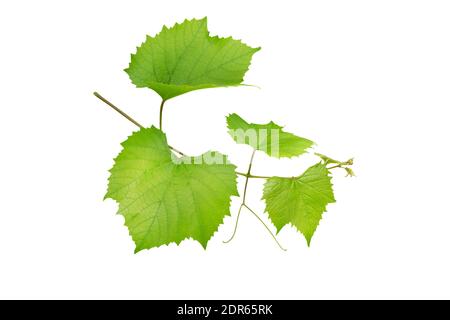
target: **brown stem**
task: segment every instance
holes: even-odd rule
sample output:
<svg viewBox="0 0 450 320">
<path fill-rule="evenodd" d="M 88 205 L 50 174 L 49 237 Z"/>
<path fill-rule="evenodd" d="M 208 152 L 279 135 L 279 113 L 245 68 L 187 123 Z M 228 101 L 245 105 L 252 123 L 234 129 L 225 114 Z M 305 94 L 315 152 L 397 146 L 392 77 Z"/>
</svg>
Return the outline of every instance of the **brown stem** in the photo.
<svg viewBox="0 0 450 320">
<path fill-rule="evenodd" d="M 145 128 L 140 123 L 135 120 L 130 116 L 109 101 L 98 93 L 96 92 L 92 93 L 99 99 L 103 102 L 109 106 L 128 120 L 140 128 Z M 170 149 L 175 152 L 182 156 L 184 156 L 186 155 L 182 152 L 171 146 L 169 146 Z"/>
<path fill-rule="evenodd" d="M 135 120 L 123 111 L 110 102 L 98 93 L 96 92 L 92 93 L 99 99 L 112 108 L 127 119 L 128 120 L 140 128 L 144 128 L 140 123 Z"/>
</svg>

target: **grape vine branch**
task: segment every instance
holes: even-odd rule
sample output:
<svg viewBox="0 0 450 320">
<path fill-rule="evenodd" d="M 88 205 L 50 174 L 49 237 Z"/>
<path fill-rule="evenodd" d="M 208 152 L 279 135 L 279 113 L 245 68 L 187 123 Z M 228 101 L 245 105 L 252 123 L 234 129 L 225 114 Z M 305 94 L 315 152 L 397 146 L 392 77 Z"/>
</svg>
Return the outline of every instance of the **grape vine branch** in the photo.
<svg viewBox="0 0 450 320">
<path fill-rule="evenodd" d="M 243 77 L 249 68 L 252 57 L 260 48 L 254 48 L 230 37 L 210 36 L 207 26 L 207 18 L 182 21 L 169 28 L 164 26 L 159 34 L 153 37 L 148 36 L 132 55 L 130 64 L 125 70 L 133 84 L 140 88 L 148 88 L 156 92 L 161 98 L 159 109 L 159 127 L 146 127 L 98 93 L 94 92 L 95 96 L 140 129 L 132 133 L 122 144 L 123 149 L 115 159 L 108 181 L 108 189 L 105 197 L 115 200 L 119 206 L 119 212 L 125 219 L 125 223 L 136 246 L 135 252 L 173 243 L 179 244 L 189 238 L 196 240 L 205 248 L 216 231 L 230 211 L 231 196 L 238 196 L 237 183 L 238 176 L 245 178 L 242 196 L 232 234 L 224 243 L 228 243 L 235 237 L 242 212 L 245 208 L 264 226 L 280 249 L 285 250 L 267 223 L 248 205 L 247 198 L 250 179 L 264 179 L 263 199 L 266 205 L 265 212 L 278 233 L 285 225 L 291 225 L 304 236 L 309 245 L 328 204 L 335 202 L 331 179 L 331 170 L 342 169 L 350 176 L 355 176 L 352 169 L 353 159 L 339 161 L 319 153 L 313 153 L 321 160 L 298 176 L 282 177 L 253 174 L 252 168 L 257 151 L 266 153 L 269 157 L 282 158 L 297 157 L 307 152 L 316 144 L 312 141 L 286 131 L 273 121 L 265 124 L 249 123 L 234 112 L 226 117 L 229 134 L 236 143 L 248 145 L 253 148 L 246 173 L 241 172 L 229 161 L 227 156 L 215 151 L 209 151 L 199 156 L 192 157 L 168 144 L 166 135 L 163 130 L 163 114 L 167 100 L 192 91 L 209 88 L 244 86 Z"/>
</svg>

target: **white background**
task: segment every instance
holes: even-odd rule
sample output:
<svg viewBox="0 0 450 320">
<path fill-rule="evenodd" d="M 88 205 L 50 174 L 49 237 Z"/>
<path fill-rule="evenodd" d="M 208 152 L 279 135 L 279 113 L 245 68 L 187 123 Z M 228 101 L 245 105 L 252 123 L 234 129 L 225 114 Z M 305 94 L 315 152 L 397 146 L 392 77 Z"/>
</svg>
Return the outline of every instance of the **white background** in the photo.
<svg viewBox="0 0 450 320">
<path fill-rule="evenodd" d="M 431 298 L 450 298 L 449 126 L 450 80 L 450 4 L 446 1 L 224 1 L 2 1 L 0 5 L 0 298 Z M 244 212 L 236 239 L 227 245 L 221 243 L 232 231 L 239 199 L 233 199 L 233 218 L 227 217 L 205 252 L 198 243 L 190 241 L 133 254 L 134 245 L 113 200 L 102 201 L 106 188 L 108 172 L 123 140 L 136 128 L 94 97 L 92 93 L 95 89 L 146 125 L 157 124 L 159 97 L 151 90 L 134 88 L 125 72 L 131 52 L 149 35 L 184 18 L 208 16 L 211 34 L 231 35 L 263 50 L 257 53 L 244 82 L 257 85 L 262 89 L 248 87 L 200 90 L 167 102 L 164 123 L 170 143 L 194 156 L 212 148 L 228 154 L 241 170 L 245 170 L 251 152 L 248 147 L 235 145 L 225 131 L 225 114 L 236 112 L 253 123 L 272 120 L 286 126 L 286 130 L 316 141 L 318 151 L 343 160 L 354 155 L 357 178 L 349 179 L 337 171 L 334 180 L 337 203 L 330 205 L 308 249 L 302 236 L 287 226 L 278 237 L 288 251 L 281 251 L 254 217 Z M 298 175 L 315 160 L 311 156 L 279 161 L 259 153 L 255 160 L 254 174 Z M 262 181 L 250 181 L 249 203 L 261 214 L 265 205 L 260 201 Z"/>
</svg>

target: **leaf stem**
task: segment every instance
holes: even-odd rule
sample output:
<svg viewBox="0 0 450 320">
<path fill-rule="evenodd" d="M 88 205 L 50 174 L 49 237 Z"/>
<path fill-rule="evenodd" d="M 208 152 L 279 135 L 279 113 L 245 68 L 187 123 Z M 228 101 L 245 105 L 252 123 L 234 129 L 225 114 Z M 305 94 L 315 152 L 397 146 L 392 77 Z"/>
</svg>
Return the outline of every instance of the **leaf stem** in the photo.
<svg viewBox="0 0 450 320">
<path fill-rule="evenodd" d="M 109 106 L 128 120 L 134 124 L 141 129 L 144 128 L 139 122 L 135 120 L 130 116 L 109 101 L 98 93 L 99 92 L 93 92 L 94 96 Z M 175 152 L 182 156 L 186 155 L 182 152 L 171 146 L 169 146 L 170 149 Z"/>
<path fill-rule="evenodd" d="M 276 237 L 272 232 L 265 222 L 260 218 L 258 214 L 245 204 L 243 205 L 261 222 L 277 244 L 283 251 L 287 251 L 286 249 L 282 247 L 282 246 L 278 241 Z"/>
<path fill-rule="evenodd" d="M 162 125 L 163 111 L 164 105 L 166 100 L 163 99 L 161 102 L 160 106 L 159 117 L 159 128 L 162 132 Z"/>
<path fill-rule="evenodd" d="M 169 148 L 173 151 L 177 153 L 181 156 L 185 156 L 185 155 L 184 153 L 169 145 Z"/>
<path fill-rule="evenodd" d="M 266 176 L 256 175 L 248 174 L 236 171 L 236 174 L 242 176 L 250 178 L 251 178 L 268 179 L 272 177 L 270 176 Z"/>
<path fill-rule="evenodd" d="M 243 195 L 243 199 L 239 209 L 235 225 L 234 230 L 232 236 L 227 240 L 222 242 L 227 243 L 229 243 L 234 237 L 236 233 L 239 221 L 241 211 L 243 206 L 245 206 L 245 202 L 246 198 L 248 183 L 249 179 L 249 175 L 250 175 L 254 157 L 255 155 L 256 150 L 254 150 L 251 156 L 247 172 L 248 173 L 244 175 L 246 176 L 244 190 Z"/>
<path fill-rule="evenodd" d="M 222 242 L 225 243 L 229 243 L 234 237 L 236 233 L 241 212 L 244 205 L 241 202 L 241 204 L 238 211 L 237 218 L 234 229 L 232 235 L 228 240 Z"/>
<path fill-rule="evenodd" d="M 247 172 L 247 176 L 246 177 L 244 189 L 243 198 L 242 204 L 245 205 L 246 196 L 247 192 L 248 183 L 250 174 L 251 174 L 251 170 L 254 158 L 256 151 L 257 150 L 253 150 L 250 160 Z"/>
</svg>

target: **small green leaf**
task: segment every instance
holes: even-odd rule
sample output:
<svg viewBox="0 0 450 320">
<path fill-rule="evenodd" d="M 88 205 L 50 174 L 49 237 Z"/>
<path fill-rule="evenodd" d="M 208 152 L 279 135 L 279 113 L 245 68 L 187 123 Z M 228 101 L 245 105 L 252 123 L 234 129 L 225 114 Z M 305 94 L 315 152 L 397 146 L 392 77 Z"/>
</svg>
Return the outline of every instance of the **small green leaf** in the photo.
<svg viewBox="0 0 450 320">
<path fill-rule="evenodd" d="M 138 87 L 146 87 L 154 90 L 165 100 L 194 90 L 217 87 L 236 86 L 242 83 L 245 74 L 249 67 L 252 55 L 260 49 L 250 47 L 240 41 L 229 38 L 210 37 L 207 27 L 207 18 L 187 20 L 170 28 L 164 26 L 161 32 L 154 37 L 147 36 L 146 40 L 131 57 L 131 62 L 126 71 L 134 84 Z"/>
<path fill-rule="evenodd" d="M 234 113 L 229 115 L 227 118 L 227 123 L 230 135 L 237 143 L 249 145 L 255 149 L 265 152 L 270 156 L 278 158 L 283 157 L 291 157 L 300 155 L 306 152 L 314 143 L 307 139 L 299 137 L 291 133 L 286 132 L 282 130 L 282 127 L 272 122 L 265 124 L 260 124 L 248 123 L 238 115 Z"/>
<path fill-rule="evenodd" d="M 343 163 L 339 161 L 331 158 L 323 154 L 317 153 L 314 154 L 319 157 L 323 160 L 325 164 L 340 164 Z"/>
<path fill-rule="evenodd" d="M 170 151 L 165 134 L 155 127 L 142 129 L 135 133 L 122 143 L 123 149 L 116 159 L 109 179 L 108 191 L 105 197 L 116 200 L 119 204 L 119 213 L 125 217 L 125 223 L 136 245 L 136 252 L 174 242 L 178 244 L 186 238 L 192 238 L 200 242 L 205 249 L 208 241 L 217 230 L 226 215 L 229 215 L 230 197 L 237 195 L 235 166 L 227 162 L 227 157 L 217 152 L 209 152 L 197 157 L 186 157 L 178 158 Z"/>
<path fill-rule="evenodd" d="M 309 247 L 312 237 L 325 211 L 328 204 L 335 202 L 329 171 L 321 162 L 307 169 L 300 177 L 286 178 L 275 177 L 267 179 L 264 188 L 263 198 L 266 203 L 266 211 L 279 232 L 284 226 L 290 223 L 300 231 L 306 239 Z"/>
</svg>

